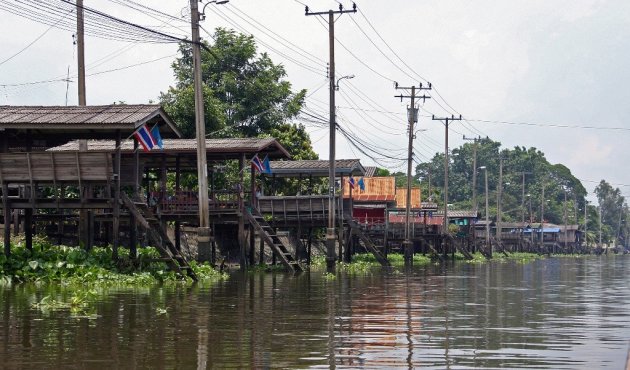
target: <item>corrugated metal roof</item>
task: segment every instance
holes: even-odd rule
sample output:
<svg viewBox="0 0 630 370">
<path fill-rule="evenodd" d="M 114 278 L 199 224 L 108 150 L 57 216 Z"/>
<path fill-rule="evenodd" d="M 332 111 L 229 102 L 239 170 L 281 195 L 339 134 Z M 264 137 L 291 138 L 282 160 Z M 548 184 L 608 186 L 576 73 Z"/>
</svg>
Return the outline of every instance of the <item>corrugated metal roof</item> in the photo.
<svg viewBox="0 0 630 370">
<path fill-rule="evenodd" d="M 375 166 L 369 166 L 365 167 L 365 177 L 374 177 L 377 167 Z"/>
<path fill-rule="evenodd" d="M 31 128 L 39 130 L 50 128 L 67 129 L 88 128 L 92 130 L 111 130 L 113 126 L 122 129 L 132 130 L 145 123 L 156 119 L 166 124 L 169 133 L 174 132 L 177 136 L 181 135 L 171 120 L 162 109 L 160 105 L 150 104 L 127 105 L 121 104 L 117 105 L 87 106 L 0 106 L 0 128 L 9 129 L 18 129 Z"/>
<path fill-rule="evenodd" d="M 257 153 L 271 150 L 288 158 L 290 156 L 286 149 L 273 138 L 229 138 L 225 139 L 206 139 L 206 147 L 208 153 Z M 196 152 L 197 147 L 197 143 L 196 139 L 163 139 L 163 150 L 157 149 L 152 151 L 152 153 L 169 153 Z M 88 140 L 88 151 L 114 151 L 115 147 L 115 142 L 111 140 Z M 78 141 L 72 141 L 68 143 L 48 150 L 50 151 L 79 151 L 79 146 Z M 124 140 L 121 145 L 122 152 L 133 152 L 133 140 Z"/>
<path fill-rule="evenodd" d="M 327 160 L 297 160 L 293 161 L 271 161 L 270 165 L 273 175 L 277 176 L 296 177 L 300 175 L 308 175 L 318 177 L 325 177 L 329 175 L 329 166 L 330 162 Z M 364 174 L 365 170 L 358 159 L 341 159 L 335 161 L 335 171 L 338 176 L 344 175 L 345 176 L 360 176 Z"/>
<path fill-rule="evenodd" d="M 478 213 L 476 211 L 472 210 L 448 210 L 448 218 L 476 218 L 478 217 Z M 443 216 L 443 210 L 442 212 L 438 212 L 437 211 L 436 216 Z"/>
</svg>

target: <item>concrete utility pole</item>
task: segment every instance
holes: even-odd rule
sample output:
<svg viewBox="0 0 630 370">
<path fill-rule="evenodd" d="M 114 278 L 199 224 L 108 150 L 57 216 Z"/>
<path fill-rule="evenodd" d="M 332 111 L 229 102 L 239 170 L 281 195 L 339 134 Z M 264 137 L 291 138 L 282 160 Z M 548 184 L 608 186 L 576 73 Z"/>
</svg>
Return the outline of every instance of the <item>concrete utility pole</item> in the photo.
<svg viewBox="0 0 630 370">
<path fill-rule="evenodd" d="M 502 204 L 503 182 L 503 164 L 504 158 L 500 153 L 499 158 L 499 178 L 497 186 L 497 209 L 496 232 L 496 238 L 499 243 L 501 241 L 502 225 Z"/>
<path fill-rule="evenodd" d="M 598 214 L 599 232 L 599 236 L 598 247 L 602 248 L 602 214 L 601 205 L 599 205 L 598 208 Z"/>
<path fill-rule="evenodd" d="M 587 218 L 588 216 L 587 210 L 588 206 L 588 202 L 585 198 L 584 207 L 584 239 L 586 247 L 588 248 L 587 228 L 588 220 Z"/>
<path fill-rule="evenodd" d="M 85 54 L 84 31 L 84 15 L 83 0 L 76 0 L 77 16 L 77 49 L 78 71 L 78 106 L 86 106 L 86 94 L 85 71 Z M 85 145 L 87 146 L 87 141 Z"/>
<path fill-rule="evenodd" d="M 481 139 L 481 137 L 475 138 L 468 138 L 463 134 L 463 140 L 468 141 L 473 141 L 473 166 L 472 189 L 472 208 L 476 213 L 478 208 L 477 197 L 477 187 L 476 183 L 477 177 L 477 151 L 478 143 Z"/>
<path fill-rule="evenodd" d="M 407 184 L 406 203 L 405 226 L 404 255 L 405 265 L 410 267 L 413 263 L 413 244 L 411 240 L 410 233 L 411 228 L 410 221 L 411 195 L 412 170 L 413 156 L 413 139 L 415 138 L 414 131 L 414 123 L 418 123 L 418 108 L 415 107 L 416 91 L 416 86 L 411 86 L 411 95 L 402 95 L 394 96 L 400 98 L 402 103 L 403 98 L 411 98 L 411 103 L 408 109 L 408 128 L 409 132 L 408 153 Z M 431 90 L 431 85 L 429 82 L 429 86 L 425 88 L 420 84 L 417 90 Z M 422 100 L 424 102 L 431 97 L 424 95 L 417 98 Z M 397 82 L 395 85 L 395 89 L 410 89 L 407 87 L 399 87 Z"/>
<path fill-rule="evenodd" d="M 522 218 L 522 222 L 524 226 L 525 220 L 525 176 L 529 174 L 532 174 L 532 172 L 527 172 L 523 171 L 521 172 L 522 176 L 522 193 L 521 204 Z"/>
<path fill-rule="evenodd" d="M 205 135 L 205 123 L 201 63 L 201 43 L 199 31 L 199 26 L 200 16 L 198 8 L 198 0 L 190 0 L 191 14 L 192 44 L 193 53 L 195 118 L 197 149 L 198 200 L 199 210 L 198 249 L 198 258 L 201 262 L 210 260 L 211 250 L 211 232 L 209 218 L 209 208 L 208 191 L 206 146 Z M 204 7 L 210 4 L 224 4 L 230 0 L 215 0 L 207 3 Z"/>
<path fill-rule="evenodd" d="M 485 224 L 486 233 L 485 231 L 486 241 L 486 247 L 490 247 L 490 257 L 492 257 L 492 246 L 490 242 L 490 235 L 489 212 L 488 189 L 488 183 L 487 166 L 482 166 L 478 168 L 484 170 L 485 184 Z"/>
<path fill-rule="evenodd" d="M 308 16 L 328 15 L 329 43 L 329 77 L 330 109 L 329 135 L 330 139 L 329 144 L 329 180 L 328 219 L 328 226 L 326 235 L 327 265 L 327 270 L 331 273 L 334 269 L 336 257 L 335 254 L 335 242 L 336 238 L 335 225 L 335 178 L 336 174 L 335 163 L 335 143 L 336 123 L 335 88 L 336 84 L 335 77 L 335 65 L 334 44 L 335 40 L 334 29 L 334 14 L 357 13 L 356 4 L 353 3 L 353 8 L 350 10 L 344 10 L 342 4 L 339 4 L 339 11 L 330 10 L 326 12 L 310 12 L 309 7 L 305 6 L 305 15 Z"/>
<path fill-rule="evenodd" d="M 445 122 L 445 149 L 444 172 L 444 211 L 443 230 L 444 234 L 448 234 L 448 174 L 449 170 L 448 131 L 449 122 L 454 121 L 461 121 L 462 117 L 461 115 L 456 119 L 453 114 L 451 117 L 437 118 L 432 114 L 432 120 L 437 120 Z"/>
<path fill-rule="evenodd" d="M 544 247 L 544 216 L 545 190 L 545 182 L 543 181 L 542 185 L 541 206 L 541 222 L 540 226 L 541 236 L 540 242 L 541 246 L 541 252 Z"/>
<path fill-rule="evenodd" d="M 568 219 L 567 198 L 567 190 L 566 186 L 563 186 L 564 196 L 563 212 L 564 230 L 564 253 L 566 253 L 568 245 L 568 236 L 567 227 Z"/>
</svg>

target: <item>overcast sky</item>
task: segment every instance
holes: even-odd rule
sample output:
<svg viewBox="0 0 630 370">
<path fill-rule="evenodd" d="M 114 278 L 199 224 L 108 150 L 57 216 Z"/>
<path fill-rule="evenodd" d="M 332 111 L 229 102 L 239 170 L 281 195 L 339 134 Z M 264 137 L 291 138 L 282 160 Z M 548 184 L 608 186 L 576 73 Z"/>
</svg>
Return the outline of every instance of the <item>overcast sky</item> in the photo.
<svg viewBox="0 0 630 370">
<path fill-rule="evenodd" d="M 488 136 L 509 148 L 516 146 L 536 147 L 546 153 L 549 162 L 566 164 L 590 192 L 601 178 L 621 188 L 624 195 L 630 196 L 630 174 L 626 162 L 630 157 L 630 125 L 626 124 L 630 111 L 630 68 L 630 2 L 626 0 L 581 0 L 443 1 L 364 0 L 356 2 L 362 13 L 342 15 L 336 22 L 336 36 L 343 45 L 336 44 L 337 77 L 354 74 L 355 79 L 342 81 L 337 98 L 340 125 L 390 157 L 403 158 L 406 150 L 406 102 L 399 102 L 392 80 L 405 87 L 429 80 L 444 99 L 432 92 L 421 114 L 442 116 L 461 113 L 469 121 L 453 123 L 449 139 L 451 148 L 461 145 L 463 136 Z M 326 83 L 326 63 L 328 59 L 328 35 L 322 18 L 304 15 L 304 2 L 315 12 L 338 8 L 338 2 L 325 0 L 232 0 L 227 6 L 208 5 L 203 27 L 209 31 L 216 27 L 242 27 L 267 45 L 259 44 L 259 50 L 269 52 L 275 62 L 284 64 L 295 89 L 318 90 L 307 99 L 308 110 L 327 117 L 328 91 Z M 28 20 L 0 9 L 0 105 L 65 105 L 67 83 L 59 81 L 21 86 L 9 85 L 64 78 L 70 69 L 67 104 L 77 104 L 76 55 L 71 33 Z M 176 44 L 145 44 L 86 37 L 87 75 L 147 62 L 143 65 L 87 77 L 87 104 L 138 103 L 153 101 L 174 82 L 170 66 L 177 49 Z M 155 19 L 120 5 L 121 0 L 85 0 L 85 5 L 172 34 L 186 36 L 191 31 L 185 21 Z M 444 125 L 421 116 L 416 143 L 417 159 L 422 162 L 444 148 Z M 189 13 L 186 0 L 135 0 L 140 3 L 178 17 Z M 361 158 L 364 165 L 376 164 L 338 135 L 337 158 Z M 319 157 L 328 158 L 327 128 L 309 127 Z M 396 170 L 404 170 L 404 161 L 377 157 L 377 162 Z M 253 27 L 248 15 L 269 29 L 272 37 Z M 280 44 L 281 37 L 299 46 L 303 51 Z M 5 61 L 39 37 L 36 42 L 17 56 Z M 497 121 L 524 124 L 490 123 L 480 121 Z M 2 0 L 5 7 L 13 0 Z M 352 2 L 342 2 L 350 9 Z"/>
</svg>

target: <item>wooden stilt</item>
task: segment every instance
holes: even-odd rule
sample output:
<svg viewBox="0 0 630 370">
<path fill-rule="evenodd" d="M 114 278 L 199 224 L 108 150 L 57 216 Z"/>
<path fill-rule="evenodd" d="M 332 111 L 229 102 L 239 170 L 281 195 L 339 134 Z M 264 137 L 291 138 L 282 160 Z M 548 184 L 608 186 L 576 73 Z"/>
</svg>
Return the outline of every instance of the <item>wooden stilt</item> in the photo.
<svg viewBox="0 0 630 370">
<path fill-rule="evenodd" d="M 250 207 L 255 208 L 257 203 L 256 184 L 256 173 L 253 167 L 250 166 L 250 196 L 251 202 Z M 252 266 L 255 264 L 255 231 L 251 224 L 249 226 L 249 265 Z"/>
<path fill-rule="evenodd" d="M 114 260 L 118 260 L 118 254 L 120 230 L 120 187 L 121 181 L 120 177 L 121 157 L 121 133 L 119 129 L 116 132 L 115 148 L 114 173 L 115 178 L 114 185 L 114 201 L 113 208 L 112 245 L 112 256 Z"/>
<path fill-rule="evenodd" d="M 244 205 L 244 174 L 245 154 L 242 154 L 239 160 L 239 172 L 238 195 L 238 205 L 239 209 L 238 228 L 238 242 L 240 251 L 239 256 L 239 261 L 241 269 L 245 269 L 247 264 L 245 244 L 244 229 L 244 212 L 246 212 Z"/>
<path fill-rule="evenodd" d="M 139 154 L 139 145 L 138 141 L 134 137 L 134 195 L 133 197 L 134 201 L 139 199 L 140 193 L 140 177 Z M 130 242 L 129 246 L 130 252 L 130 258 L 135 259 L 137 256 L 137 226 L 135 217 L 132 215 L 130 215 Z"/>
<path fill-rule="evenodd" d="M 265 244 L 263 238 L 260 238 L 259 253 L 259 264 L 262 265 L 264 264 L 264 246 Z"/>
<path fill-rule="evenodd" d="M 309 228 L 308 235 L 307 254 L 307 264 L 309 265 L 311 264 L 312 248 L 312 228 Z"/>
<path fill-rule="evenodd" d="M 2 186 L 2 200 L 4 216 L 4 228 L 3 233 L 4 253 L 6 257 L 10 256 L 11 252 L 10 235 L 11 237 L 11 212 L 10 205 L 8 199 L 8 185 L 3 183 Z"/>
<path fill-rule="evenodd" d="M 31 251 L 33 250 L 33 233 L 32 224 L 33 216 L 32 218 L 33 212 L 33 208 L 29 208 L 25 210 L 24 224 L 25 238 L 25 245 L 28 250 Z"/>
<path fill-rule="evenodd" d="M 180 191 L 181 181 L 181 176 L 180 172 L 181 168 L 180 158 L 179 153 L 176 157 L 175 178 L 175 189 L 176 195 Z M 178 251 L 181 251 L 181 225 L 180 221 L 175 221 L 175 246 Z"/>
</svg>

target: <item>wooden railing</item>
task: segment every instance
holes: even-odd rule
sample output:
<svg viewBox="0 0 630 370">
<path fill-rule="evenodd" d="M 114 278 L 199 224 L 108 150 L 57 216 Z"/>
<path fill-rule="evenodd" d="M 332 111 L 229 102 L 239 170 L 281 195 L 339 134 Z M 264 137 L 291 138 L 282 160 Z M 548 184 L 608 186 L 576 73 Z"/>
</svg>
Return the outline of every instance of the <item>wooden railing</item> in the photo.
<svg viewBox="0 0 630 370">
<path fill-rule="evenodd" d="M 177 191 L 173 193 L 169 193 L 163 194 L 159 192 L 153 192 L 150 194 L 149 205 L 158 207 L 161 214 L 189 214 L 198 212 L 198 193 L 195 191 L 185 190 L 183 191 Z M 219 192 L 213 192 L 209 197 L 209 206 L 210 210 L 238 209 L 238 193 L 231 191 L 221 191 Z"/>
</svg>

